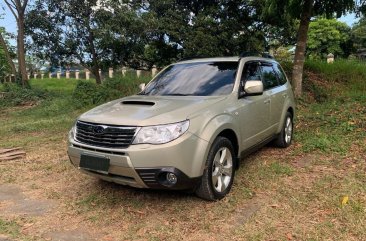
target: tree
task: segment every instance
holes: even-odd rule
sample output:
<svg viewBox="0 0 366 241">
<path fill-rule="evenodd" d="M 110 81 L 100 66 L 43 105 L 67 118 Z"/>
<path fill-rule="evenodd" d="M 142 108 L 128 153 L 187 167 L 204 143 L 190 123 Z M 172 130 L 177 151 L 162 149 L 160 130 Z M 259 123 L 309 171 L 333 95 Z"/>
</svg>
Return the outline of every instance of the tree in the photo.
<svg viewBox="0 0 366 241">
<path fill-rule="evenodd" d="M 10 73 L 16 77 L 16 70 L 11 53 L 9 50 L 9 45 L 5 38 L 4 39 L 3 34 L 5 37 L 5 30 L 1 28 L 0 29 L 0 72 L 0 76 L 1 76 L 5 75 L 3 74 L 9 71 Z"/>
<path fill-rule="evenodd" d="M 350 42 L 351 28 L 347 24 L 336 20 L 337 19 L 332 19 L 318 18 L 311 22 L 308 35 L 307 55 L 313 57 L 318 58 L 327 56 L 327 54 L 331 53 L 337 56 L 346 57 L 350 54 L 352 45 L 351 40 Z"/>
<path fill-rule="evenodd" d="M 359 22 L 354 25 L 352 29 L 352 36 L 354 44 L 354 46 L 357 50 L 366 49 L 366 18 L 364 17 L 362 18 L 361 18 Z"/>
<path fill-rule="evenodd" d="M 74 63 L 80 64 L 91 71 L 95 77 L 98 84 L 101 84 L 101 77 L 98 70 L 104 66 L 109 67 L 112 65 L 124 64 L 129 61 L 136 62 L 133 53 L 138 52 L 143 56 L 143 48 L 144 44 L 141 45 L 140 33 L 144 31 L 141 22 L 135 21 L 137 17 L 135 10 L 128 4 L 121 4 L 120 0 L 90 1 L 68 0 L 37 0 L 33 8 L 28 14 L 27 23 L 28 33 L 32 40 L 32 44 L 34 48 L 34 53 L 40 57 L 48 59 L 55 65 Z"/>
<path fill-rule="evenodd" d="M 302 80 L 305 57 L 309 26 L 312 17 L 315 16 L 323 15 L 327 17 L 332 17 L 336 16 L 339 17 L 349 11 L 353 11 L 358 1 L 352 0 L 265 0 L 265 10 L 263 13 L 263 19 L 268 22 L 278 22 L 282 21 L 283 17 L 291 16 L 293 18 L 299 19 L 300 21 L 297 37 L 293 71 L 292 76 L 292 80 L 295 96 L 300 97 L 302 93 Z"/>
<path fill-rule="evenodd" d="M 28 85 L 27 80 L 28 82 L 28 78 L 27 74 L 25 56 L 26 56 L 25 45 L 25 23 L 26 9 L 28 5 L 28 0 L 4 0 L 11 12 L 14 16 L 16 20 L 18 29 L 17 38 L 17 51 L 19 70 L 20 76 L 22 81 L 22 85 L 24 86 Z"/>
<path fill-rule="evenodd" d="M 178 0 L 180 1 L 168 0 L 166 1 L 149 1 L 145 9 L 145 17 L 150 24 L 150 39 L 158 45 L 164 46 L 164 50 L 173 49 L 178 58 L 203 56 L 201 57 L 238 55 L 244 51 L 253 51 L 263 49 L 266 44 L 266 31 L 265 26 L 260 21 L 260 15 L 261 1 L 256 0 L 252 1 L 232 0 L 196 1 Z M 160 55 L 163 53 L 156 51 Z"/>
<path fill-rule="evenodd" d="M 94 75 L 98 84 L 102 82 L 99 74 L 100 62 L 99 64 L 100 54 L 96 49 L 97 39 L 95 28 L 95 13 L 94 8 L 97 8 L 97 0 L 89 1 L 83 1 L 73 0 L 69 1 L 63 0 L 51 0 L 41 1 L 35 1 L 34 7 L 29 12 L 27 20 L 27 33 L 32 39 L 34 47 L 37 47 L 36 55 L 42 55 L 39 57 L 47 58 L 56 66 L 70 62 L 79 61 L 79 63 L 89 69 Z"/>
</svg>

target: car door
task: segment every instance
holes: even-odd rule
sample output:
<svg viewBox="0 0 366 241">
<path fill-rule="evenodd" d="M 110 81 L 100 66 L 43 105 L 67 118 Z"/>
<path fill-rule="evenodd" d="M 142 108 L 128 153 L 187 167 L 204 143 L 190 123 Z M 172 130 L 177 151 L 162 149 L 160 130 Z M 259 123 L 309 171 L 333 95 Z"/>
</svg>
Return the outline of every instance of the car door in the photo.
<svg viewBox="0 0 366 241">
<path fill-rule="evenodd" d="M 280 79 L 279 73 L 277 72 L 279 67 L 277 63 L 262 63 L 262 74 L 265 87 L 264 88 L 266 93 L 270 99 L 270 113 L 269 117 L 270 125 L 270 134 L 275 134 L 278 129 L 278 125 L 279 125 L 283 110 L 284 102 L 286 98 L 286 85 L 284 85 L 284 78 Z"/>
<path fill-rule="evenodd" d="M 269 97 L 265 92 L 261 95 L 255 96 L 246 96 L 238 100 L 239 106 L 238 110 L 239 114 L 240 124 L 241 138 L 241 142 L 244 149 L 246 149 L 264 140 L 268 134 L 268 130 L 270 125 L 269 119 L 270 109 L 270 101 Z M 261 65 L 259 61 L 254 61 L 245 63 L 241 77 L 241 90 L 247 81 L 261 80 Z"/>
</svg>

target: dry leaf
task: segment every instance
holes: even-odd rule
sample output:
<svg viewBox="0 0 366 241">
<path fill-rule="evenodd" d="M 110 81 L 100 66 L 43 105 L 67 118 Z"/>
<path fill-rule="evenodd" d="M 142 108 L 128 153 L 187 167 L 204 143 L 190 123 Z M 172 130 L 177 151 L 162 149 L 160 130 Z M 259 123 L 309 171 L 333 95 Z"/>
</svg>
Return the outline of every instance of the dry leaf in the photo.
<svg viewBox="0 0 366 241">
<path fill-rule="evenodd" d="M 341 204 L 343 208 L 348 202 L 349 200 L 349 197 L 348 196 L 344 196 L 342 200 L 342 203 Z"/>
</svg>

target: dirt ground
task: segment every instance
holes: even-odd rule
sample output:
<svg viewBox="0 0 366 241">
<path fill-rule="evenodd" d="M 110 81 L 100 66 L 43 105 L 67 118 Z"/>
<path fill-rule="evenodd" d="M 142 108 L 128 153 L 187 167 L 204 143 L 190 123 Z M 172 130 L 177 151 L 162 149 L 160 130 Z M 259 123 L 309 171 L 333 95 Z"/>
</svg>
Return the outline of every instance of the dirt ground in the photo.
<svg viewBox="0 0 366 241">
<path fill-rule="evenodd" d="M 352 180 L 346 180 L 355 175 L 364 175 L 358 170 L 365 170 L 365 152 L 358 152 L 345 159 L 335 155 L 320 156 L 315 154 L 299 155 L 296 150 L 300 146 L 295 143 L 290 149 L 286 150 L 267 147 L 260 151 L 241 161 L 241 167 L 238 171 L 232 193 L 226 198 L 218 202 L 206 202 L 184 192 L 172 192 L 135 189 L 101 181 L 82 174 L 69 163 L 64 145 L 45 146 L 30 151 L 24 160 L 1 162 L 0 207 L 1 232 L 0 240 L 152 240 L 325 240 L 332 237 L 347 238 L 342 240 L 362 240 L 363 234 L 351 233 L 364 231 L 364 228 L 352 230 L 351 226 L 344 231 L 338 230 L 331 234 L 326 225 L 331 225 L 334 230 L 339 229 L 347 219 L 342 213 L 345 208 L 341 207 L 341 199 L 344 195 L 350 195 L 354 203 L 357 199 L 362 203 L 366 198 L 366 193 L 359 187 L 350 189 L 353 193 L 347 194 L 347 186 L 352 185 Z M 365 218 L 361 216 L 359 221 L 365 222 Z M 332 162 L 338 162 L 337 168 Z M 360 210 L 361 214 L 366 210 Z"/>
</svg>

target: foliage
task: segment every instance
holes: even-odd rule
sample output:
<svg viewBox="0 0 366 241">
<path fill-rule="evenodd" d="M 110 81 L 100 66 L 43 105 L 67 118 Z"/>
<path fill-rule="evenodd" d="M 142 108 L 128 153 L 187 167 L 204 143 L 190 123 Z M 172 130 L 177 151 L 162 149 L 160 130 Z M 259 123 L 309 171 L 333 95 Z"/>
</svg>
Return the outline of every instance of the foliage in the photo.
<svg viewBox="0 0 366 241">
<path fill-rule="evenodd" d="M 100 104 L 112 100 L 135 94 L 139 92 L 139 84 L 148 82 L 150 78 L 144 77 L 146 78 L 136 79 L 135 75 L 128 75 L 124 76 L 118 76 L 114 78 L 110 78 L 103 81 L 102 85 L 98 86 L 93 83 L 85 81 L 78 81 L 72 96 L 75 105 L 80 107 L 87 106 L 95 105 Z"/>
<path fill-rule="evenodd" d="M 26 60 L 25 37 L 26 39 L 25 32 L 25 19 L 27 7 L 29 6 L 30 0 L 4 0 L 6 5 L 14 17 L 16 21 L 17 25 L 17 52 L 18 66 L 19 72 L 18 74 L 21 79 L 23 87 L 29 87 L 26 64 Z M 15 74 L 15 69 L 13 64 L 11 65 L 13 74 Z"/>
<path fill-rule="evenodd" d="M 336 60 L 333 64 L 329 64 L 325 61 L 314 60 L 310 61 L 306 61 L 305 68 L 315 73 L 320 74 L 321 78 L 331 83 L 351 83 L 356 82 L 362 80 L 366 80 L 366 64 L 363 62 L 344 60 Z"/>
<path fill-rule="evenodd" d="M 12 58 L 16 57 L 16 56 L 12 48 L 9 48 L 10 45 L 8 40 L 9 40 L 7 35 L 8 35 L 3 27 L 0 27 L 0 34 L 4 41 L 5 46 L 4 47 L 1 43 L 0 46 L 0 82 L 2 82 L 5 75 L 11 73 L 11 67 L 8 61 L 5 50 L 4 48 L 6 47 L 8 52 L 10 56 L 10 58 Z"/>
<path fill-rule="evenodd" d="M 8 72 L 9 74 L 10 68 L 6 59 L 4 51 L 2 47 L 0 45 L 0 82 L 2 82 L 4 77 Z"/>
<path fill-rule="evenodd" d="M 105 92 L 99 90 L 97 85 L 94 83 L 83 81 L 79 81 L 77 84 L 72 96 L 75 101 L 75 104 L 81 106 L 94 105 L 100 103 L 101 103 L 104 99 L 105 101 L 107 96 Z"/>
<path fill-rule="evenodd" d="M 93 70 L 94 76 L 99 68 L 126 65 L 135 68 L 149 68 L 155 65 L 162 67 L 181 58 L 190 57 L 230 56 L 239 54 L 244 51 L 256 50 L 263 51 L 270 44 L 276 47 L 282 43 L 288 43 L 294 40 L 294 22 L 290 19 L 275 25 L 265 24 L 261 21 L 262 1 L 258 0 L 250 1 L 228 1 L 224 0 L 206 1 L 132 1 L 126 2 L 117 0 L 93 1 L 38 0 L 28 15 L 27 22 L 27 32 L 32 39 L 33 52 L 43 58 L 49 58 L 54 65 L 76 61 Z"/>
<path fill-rule="evenodd" d="M 296 49 L 295 53 L 292 80 L 294 88 L 294 93 L 296 97 L 300 97 L 302 94 L 302 90 L 303 72 L 308 33 L 310 21 L 313 16 L 325 16 L 328 18 L 336 16 L 339 17 L 345 14 L 349 11 L 353 11 L 358 1 L 350 0 L 290 0 L 266 0 L 264 4 L 264 10 L 262 14 L 263 21 L 279 24 L 289 18 L 292 19 L 298 19 L 300 20 L 297 37 Z"/>
<path fill-rule="evenodd" d="M 46 99 L 49 96 L 47 92 L 43 90 L 35 88 L 23 88 L 19 85 L 14 83 L 4 83 L 2 86 L 2 90 L 4 94 L 3 98 L 0 98 L 0 106 L 9 106 L 28 105 L 32 105 L 38 102 L 38 101 Z"/>
<path fill-rule="evenodd" d="M 337 57 L 346 57 L 350 54 L 351 50 L 352 44 L 350 37 L 351 28 L 345 23 L 332 19 L 318 18 L 310 23 L 310 26 L 308 34 L 308 39 L 307 54 L 312 58 L 325 58 L 330 53 L 334 54 Z"/>
<path fill-rule="evenodd" d="M 226 1 L 222 0 L 208 1 L 151 1 L 146 7 L 146 13 L 142 16 L 149 22 L 148 26 L 151 26 L 150 37 L 155 45 L 163 46 L 163 52 L 157 51 L 157 56 L 168 53 L 164 50 L 174 49 L 176 57 L 223 56 L 238 55 L 242 52 L 251 50 L 264 51 L 268 41 L 284 35 L 283 33 L 288 29 L 282 26 L 273 26 L 265 25 L 260 20 L 262 6 L 261 1 Z M 169 45 L 165 45 L 166 41 Z"/>
<path fill-rule="evenodd" d="M 143 25 L 134 20 L 136 19 L 136 12 L 130 9 L 130 5 L 124 4 L 116 4 L 120 1 L 112 1 L 114 0 L 100 2 L 96 0 L 90 1 L 82 1 L 74 0 L 70 1 L 62 0 L 50 0 L 44 1 L 38 0 L 34 8 L 29 12 L 27 20 L 27 27 L 28 33 L 31 37 L 34 45 L 34 52 L 42 58 L 47 58 L 55 65 L 65 64 L 76 61 L 90 70 L 94 75 L 98 84 L 102 83 L 99 73 L 99 69 L 104 66 L 107 67 L 123 64 L 128 60 L 134 61 L 133 54 L 135 49 L 139 49 L 142 45 L 138 45 L 139 35 L 134 36 L 143 30 Z"/>
<path fill-rule="evenodd" d="M 352 29 L 352 36 L 354 44 L 354 47 L 357 49 L 366 49 L 366 17 L 362 17 L 359 22 L 354 25 Z"/>
</svg>

